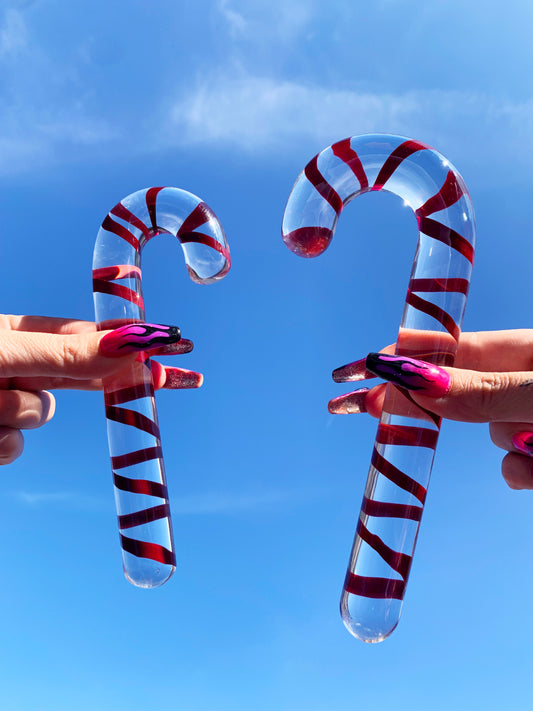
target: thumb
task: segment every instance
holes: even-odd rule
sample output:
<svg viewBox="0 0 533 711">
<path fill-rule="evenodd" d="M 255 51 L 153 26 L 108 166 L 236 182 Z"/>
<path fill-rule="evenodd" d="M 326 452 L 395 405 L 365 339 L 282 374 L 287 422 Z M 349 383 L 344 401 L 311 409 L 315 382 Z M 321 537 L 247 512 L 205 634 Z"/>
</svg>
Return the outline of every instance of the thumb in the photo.
<svg viewBox="0 0 533 711">
<path fill-rule="evenodd" d="M 124 364 L 123 358 L 132 357 L 138 352 L 176 343 L 181 337 L 178 327 L 143 323 L 125 325 L 112 331 L 90 332 L 75 334 L 54 334 L 38 332 L 3 331 L 1 335 L 0 364 L 0 377 L 42 376 L 63 377 L 78 379 L 103 378 L 111 374 Z"/>
<path fill-rule="evenodd" d="M 484 372 L 452 368 L 444 368 L 404 356 L 390 355 L 382 353 L 372 353 L 367 357 L 366 364 L 367 369 L 386 380 L 410 391 L 413 398 L 419 405 L 442 417 L 449 419 L 468 422 L 484 422 L 495 421 L 524 422 L 533 421 L 533 373 L 528 371 L 510 372 Z"/>
</svg>

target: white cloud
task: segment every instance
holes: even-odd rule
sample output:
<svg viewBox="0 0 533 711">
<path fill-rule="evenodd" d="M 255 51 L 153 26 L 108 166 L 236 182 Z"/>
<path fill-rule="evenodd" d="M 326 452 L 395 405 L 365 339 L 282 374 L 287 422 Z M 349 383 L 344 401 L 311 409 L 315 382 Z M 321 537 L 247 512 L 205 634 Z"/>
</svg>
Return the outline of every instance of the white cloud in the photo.
<svg viewBox="0 0 533 711">
<path fill-rule="evenodd" d="M 218 10 L 228 25 L 232 35 L 239 35 L 244 33 L 248 27 L 248 23 L 242 14 L 238 12 L 230 6 L 229 0 L 219 0 L 218 5 Z"/>
<path fill-rule="evenodd" d="M 109 502 L 102 499 L 72 490 L 60 491 L 36 491 L 18 490 L 11 492 L 12 498 L 19 504 L 26 507 L 43 509 L 52 508 L 67 509 L 71 511 L 96 512 L 104 512 L 109 510 L 110 506 Z"/>
<path fill-rule="evenodd" d="M 230 492 L 204 492 L 181 497 L 174 497 L 171 501 L 171 510 L 173 515 L 232 515 L 254 511 L 260 511 L 269 510 L 302 502 L 302 496 L 291 491 L 269 490 L 236 493 Z M 110 500 L 104 500 L 74 491 L 35 491 L 20 490 L 11 492 L 13 499 L 21 505 L 32 508 L 64 508 L 77 511 L 93 511 L 100 512 L 108 510 L 110 506 Z M 307 502 L 314 494 L 307 492 Z M 316 496 L 324 497 L 324 492 L 319 492 Z"/>
<path fill-rule="evenodd" d="M 0 25 L 0 57 L 19 52 L 26 47 L 28 39 L 28 32 L 24 18 L 20 12 L 14 9 L 6 9 Z"/>
<path fill-rule="evenodd" d="M 461 155 L 482 164 L 503 160 L 512 161 L 525 160 L 524 153 L 533 149 L 533 99 L 518 103 L 474 92 L 460 91 L 422 90 L 399 93 L 376 93 L 316 85 L 241 74 L 233 77 L 218 72 L 202 80 L 188 92 L 183 92 L 170 111 L 171 123 L 165 132 L 168 140 L 187 146 L 224 146 L 264 155 L 274 151 L 290 151 L 293 145 L 311 144 L 318 149 L 347 136 L 375 132 L 393 133 L 413 137 L 427 142 L 442 150 L 451 152 L 452 160 Z"/>
<path fill-rule="evenodd" d="M 269 0 L 256 1 L 252 4 L 245 0 L 218 0 L 217 10 L 226 22 L 232 36 L 247 39 L 255 45 L 266 43 L 270 44 L 273 37 L 286 41 L 293 40 L 307 30 L 315 14 L 315 0 L 295 0 L 285 3 L 273 3 Z"/>
<path fill-rule="evenodd" d="M 109 142 L 117 136 L 107 121 L 88 107 L 91 102 L 90 92 L 80 78 L 72 62 L 59 63 L 40 48 L 38 34 L 29 28 L 21 11 L 8 7 L 0 18 L 0 65 L 2 85 L 2 110 L 0 114 L 0 174 L 9 175 L 34 169 L 75 157 L 78 150 L 83 151 Z"/>
<path fill-rule="evenodd" d="M 67 502 L 72 499 L 72 492 L 37 492 L 17 491 L 12 495 L 20 502 L 29 506 L 35 507 L 43 505 L 49 505 L 50 503 Z"/>
</svg>

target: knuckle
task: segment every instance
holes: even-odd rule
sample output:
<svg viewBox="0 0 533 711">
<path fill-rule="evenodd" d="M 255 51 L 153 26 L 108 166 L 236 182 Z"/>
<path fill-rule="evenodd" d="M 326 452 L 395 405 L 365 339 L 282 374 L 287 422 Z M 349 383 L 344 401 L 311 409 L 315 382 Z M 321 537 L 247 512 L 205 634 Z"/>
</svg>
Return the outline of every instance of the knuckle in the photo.
<svg viewBox="0 0 533 711">
<path fill-rule="evenodd" d="M 498 410 L 505 404 L 505 396 L 508 395 L 510 399 L 513 396 L 510 388 L 511 383 L 511 379 L 508 374 L 504 373 L 493 374 L 489 372 L 482 377 L 477 395 L 479 410 L 485 421 L 491 421 L 496 401 L 498 401 Z"/>
</svg>

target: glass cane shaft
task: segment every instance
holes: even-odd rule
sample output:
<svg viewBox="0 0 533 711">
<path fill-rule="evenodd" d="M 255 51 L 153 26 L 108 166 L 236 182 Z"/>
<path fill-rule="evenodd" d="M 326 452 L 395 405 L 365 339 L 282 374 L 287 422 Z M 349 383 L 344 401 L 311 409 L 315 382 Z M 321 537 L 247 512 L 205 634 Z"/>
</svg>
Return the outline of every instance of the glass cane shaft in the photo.
<svg viewBox="0 0 533 711">
<path fill-rule="evenodd" d="M 163 584 L 172 574 L 176 565 L 168 494 L 161 441 L 149 358 L 141 354 L 132 366 L 105 380 L 104 393 L 107 428 L 124 571 L 128 580 L 139 587 L 153 587 Z M 127 324 L 145 324 L 145 310 L 142 291 L 141 252 L 148 241 L 159 234 L 170 234 L 176 237 L 182 246 L 189 275 L 197 283 L 204 284 L 213 282 L 223 277 L 230 268 L 229 251 L 222 227 L 208 206 L 191 193 L 174 188 L 149 188 L 130 195 L 117 204 L 104 219 L 96 241 L 93 264 L 93 286 L 96 318 L 100 329 L 111 329 Z"/>
<path fill-rule="evenodd" d="M 291 250 L 304 257 L 318 256 L 330 245 L 341 210 L 354 198 L 367 192 L 384 190 L 396 194 L 414 211 L 419 229 L 419 236 L 396 348 L 396 355 L 410 356 L 438 365 L 453 365 L 468 292 L 473 261 L 475 228 L 472 205 L 463 179 L 444 157 L 423 143 L 396 136 L 373 135 L 349 138 L 327 148 L 310 161 L 295 183 L 286 207 L 282 228 L 284 241 Z M 440 428 L 440 418 L 416 405 L 407 392 L 388 384 L 383 412 L 379 425 L 341 600 L 341 614 L 348 631 L 366 642 L 378 642 L 388 636 L 398 623 L 419 529 Z"/>
</svg>

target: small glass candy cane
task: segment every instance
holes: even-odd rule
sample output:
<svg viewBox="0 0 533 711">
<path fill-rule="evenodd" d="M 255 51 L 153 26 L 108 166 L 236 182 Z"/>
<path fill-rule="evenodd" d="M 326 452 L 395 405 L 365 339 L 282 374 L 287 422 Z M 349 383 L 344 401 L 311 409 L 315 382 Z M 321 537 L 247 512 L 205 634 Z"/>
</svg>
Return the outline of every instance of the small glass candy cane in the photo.
<svg viewBox="0 0 533 711">
<path fill-rule="evenodd" d="M 167 487 L 149 358 L 142 354 L 128 372 L 121 371 L 120 378 L 112 377 L 103 382 L 107 427 L 124 569 L 127 579 L 136 586 L 149 588 L 161 585 L 173 574 L 176 565 Z M 116 205 L 104 219 L 96 240 L 93 263 L 93 287 L 96 319 L 100 330 L 138 323 L 142 332 L 145 315 L 142 291 L 141 252 L 148 241 L 159 234 L 171 234 L 177 238 L 183 249 L 187 269 L 192 280 L 200 284 L 207 284 L 223 278 L 230 268 L 230 255 L 223 229 L 211 209 L 196 196 L 183 190 L 170 187 L 152 187 L 131 194 Z"/>
<path fill-rule="evenodd" d="M 327 148 L 312 159 L 297 179 L 288 200 L 283 219 L 282 232 L 285 243 L 296 254 L 306 257 L 317 257 L 329 246 L 342 208 L 354 198 L 366 192 L 384 190 L 397 195 L 414 211 L 419 226 L 419 236 L 396 347 L 396 355 L 418 358 L 437 365 L 453 366 L 469 287 L 474 254 L 475 228 L 473 209 L 465 183 L 454 167 L 439 153 L 421 142 L 390 135 L 364 135 L 343 140 Z M 389 384 L 375 442 L 366 486 L 341 600 L 341 613 L 344 624 L 353 635 L 366 642 L 378 642 L 386 638 L 398 624 L 422 514 L 440 427 L 440 418 L 416 405 L 407 393 Z M 335 372 L 335 381 L 342 382 L 372 377 L 370 373 L 354 372 L 347 366 Z"/>
</svg>

